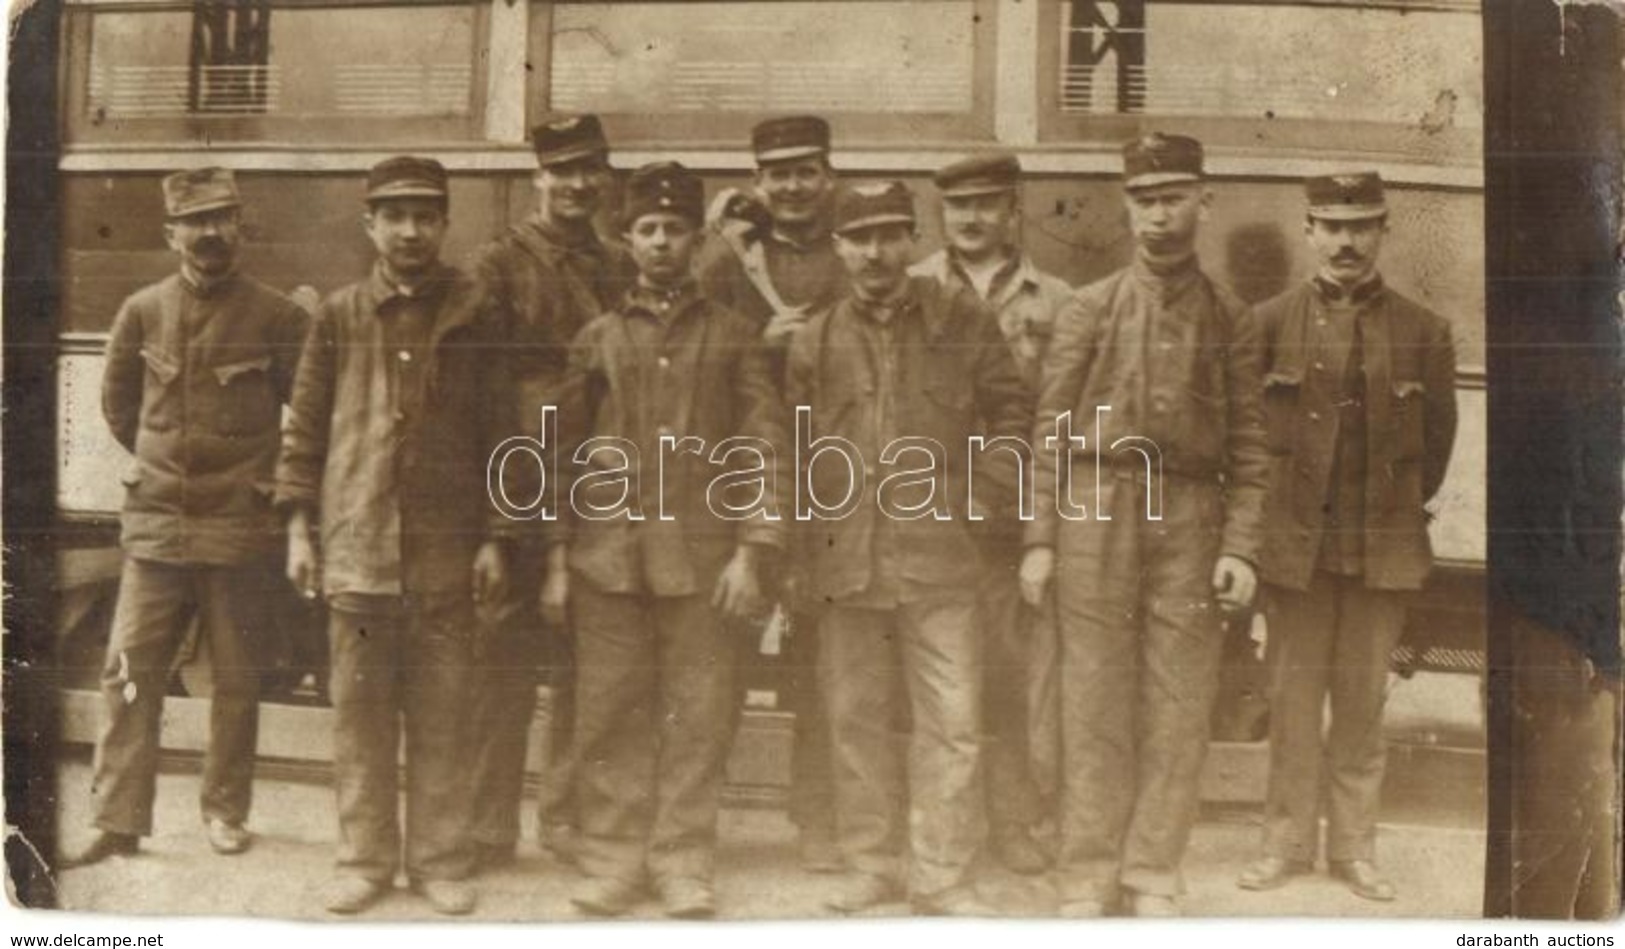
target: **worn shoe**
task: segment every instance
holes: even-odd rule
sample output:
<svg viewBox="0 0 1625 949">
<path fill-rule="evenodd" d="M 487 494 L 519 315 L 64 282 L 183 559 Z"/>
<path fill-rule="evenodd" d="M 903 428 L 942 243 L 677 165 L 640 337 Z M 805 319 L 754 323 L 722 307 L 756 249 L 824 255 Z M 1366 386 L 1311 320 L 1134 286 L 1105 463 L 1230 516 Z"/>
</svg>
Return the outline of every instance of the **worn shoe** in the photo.
<svg viewBox="0 0 1625 949">
<path fill-rule="evenodd" d="M 692 920 L 703 920 L 715 918 L 716 910 L 712 886 L 707 881 L 692 877 L 683 877 L 660 881 L 657 888 L 667 916 L 675 919 Z"/>
<path fill-rule="evenodd" d="M 97 832 L 94 838 L 78 850 L 63 855 L 62 864 L 65 869 L 93 865 L 114 856 L 133 855 L 139 851 L 139 836 L 102 830 Z"/>
<path fill-rule="evenodd" d="M 1243 870 L 1236 882 L 1238 887 L 1252 891 L 1265 891 L 1277 889 L 1287 884 L 1293 877 L 1309 873 L 1313 867 L 1306 861 L 1292 860 L 1277 856 L 1265 856 L 1255 861 Z"/>
<path fill-rule="evenodd" d="M 454 916 L 468 915 L 474 909 L 477 899 L 475 888 L 465 880 L 430 879 L 413 881 L 412 889 L 425 898 L 435 912 L 443 915 Z"/>
<path fill-rule="evenodd" d="M 621 916 L 628 912 L 641 901 L 645 893 L 645 888 L 641 883 L 617 878 L 590 878 L 571 896 L 570 901 L 576 909 L 588 915 L 603 917 Z"/>
<path fill-rule="evenodd" d="M 798 851 L 800 866 L 803 871 L 811 873 L 838 873 L 844 871 L 844 861 L 837 845 L 833 831 L 826 827 L 803 827 L 800 831 L 798 841 Z"/>
<path fill-rule="evenodd" d="M 844 914 L 857 913 L 880 905 L 897 901 L 903 896 L 901 888 L 893 881 L 873 874 L 857 873 L 845 880 L 824 902 L 826 908 Z"/>
<path fill-rule="evenodd" d="M 941 892 L 911 899 L 912 913 L 921 916 L 976 917 L 991 917 L 999 915 L 997 911 L 982 900 L 972 886 L 957 886 Z"/>
<path fill-rule="evenodd" d="M 1354 894 L 1365 899 L 1384 902 L 1395 900 L 1398 892 L 1393 884 L 1368 860 L 1351 860 L 1349 861 L 1334 861 L 1329 864 L 1329 869 L 1332 876 L 1343 881 Z"/>
<path fill-rule="evenodd" d="M 476 841 L 474 845 L 474 872 L 484 872 L 504 868 L 514 863 L 516 858 L 516 845 L 512 843 L 496 844 Z"/>
<path fill-rule="evenodd" d="M 1132 915 L 1138 918 L 1176 918 L 1182 916 L 1177 899 L 1166 895 L 1137 892 L 1132 895 L 1130 903 Z"/>
<path fill-rule="evenodd" d="M 227 855 L 240 854 L 248 849 L 252 841 L 252 834 L 240 824 L 233 824 L 219 818 L 210 818 L 205 821 L 205 832 L 210 847 L 216 854 Z"/>
<path fill-rule="evenodd" d="M 539 833 L 539 843 L 544 854 L 563 866 L 573 867 L 577 865 L 576 846 L 576 831 L 573 826 L 563 823 L 551 823 L 542 826 Z"/>
<path fill-rule="evenodd" d="M 361 912 L 382 898 L 389 888 L 384 885 L 361 877 L 345 875 L 334 878 L 327 886 L 324 896 L 324 906 L 327 912 L 342 915 L 349 915 Z"/>
<path fill-rule="evenodd" d="M 1013 872 L 1029 876 L 1044 873 L 1049 867 L 1049 859 L 1023 826 L 996 829 L 991 836 L 993 852 L 1001 864 Z"/>
</svg>

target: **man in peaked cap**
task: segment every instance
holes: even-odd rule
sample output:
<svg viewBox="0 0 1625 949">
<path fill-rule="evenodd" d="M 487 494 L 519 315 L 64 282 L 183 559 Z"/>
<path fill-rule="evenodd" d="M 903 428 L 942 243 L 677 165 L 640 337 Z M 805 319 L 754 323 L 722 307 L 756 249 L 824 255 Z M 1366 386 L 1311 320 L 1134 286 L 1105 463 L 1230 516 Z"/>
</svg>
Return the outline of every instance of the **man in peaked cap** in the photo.
<svg viewBox="0 0 1625 949">
<path fill-rule="evenodd" d="M 1060 633 L 1060 714 L 1063 778 L 1059 880 L 1063 916 L 1100 916 L 1123 903 L 1135 916 L 1174 916 L 1184 886 L 1180 866 L 1198 806 L 1198 785 L 1220 673 L 1220 608 L 1242 609 L 1252 598 L 1268 458 L 1260 413 L 1261 338 L 1249 307 L 1201 270 L 1194 243 L 1210 203 L 1200 143 L 1184 136 L 1151 135 L 1124 147 L 1126 206 L 1136 249 L 1130 266 L 1080 290 L 1059 315 L 1041 374 L 1035 428 L 1037 498 L 1021 572 L 1025 597 L 1039 604 L 1054 574 L 1067 578 L 1055 591 Z M 1079 481 L 1096 484 L 1093 512 L 1075 501 L 1089 492 Z"/>
<path fill-rule="evenodd" d="M 1432 565 L 1425 506 L 1440 489 L 1451 454 L 1457 421 L 1450 323 L 1384 284 L 1377 265 L 1389 214 L 1380 176 L 1362 171 L 1308 179 L 1306 233 L 1317 267 L 1311 278 L 1258 307 L 1266 344 L 1264 404 L 1272 466 L 1260 563 L 1267 594 L 1271 691 L 1271 763 L 1261 857 L 1237 881 L 1243 889 L 1270 890 L 1311 869 L 1320 855 L 1320 817 L 1328 818 L 1324 852 L 1331 873 L 1362 898 L 1392 901 L 1397 891 L 1375 866 L 1375 829 L 1385 758 L 1382 724 L 1389 656 L 1402 634 L 1407 596 L 1421 587 Z M 1323 711 L 1330 696 L 1329 729 Z"/>
<path fill-rule="evenodd" d="M 213 678 L 209 743 L 202 776 L 201 809 L 209 844 L 217 853 L 234 854 L 246 849 L 257 731 L 258 667 L 256 648 L 272 631 L 267 620 L 278 587 L 279 530 L 268 500 L 282 406 L 288 399 L 307 317 L 292 301 L 237 270 L 240 202 L 232 171 L 210 168 L 172 173 L 163 180 L 165 240 L 179 258 L 179 272 L 130 296 L 119 309 L 109 339 L 102 395 L 104 415 L 116 440 L 134 455 L 122 479 L 126 487 L 120 539 L 126 554 L 102 679 L 105 716 L 96 751 L 93 782 L 95 837 L 66 861 L 81 865 L 136 851 L 139 838 L 150 833 L 156 782 L 158 724 L 172 662 L 194 620 L 208 644 Z"/>
<path fill-rule="evenodd" d="M 839 844 L 850 875 L 825 903 L 836 912 L 856 912 L 906 895 L 917 913 L 979 915 L 989 912 L 975 891 L 970 869 L 982 839 L 982 796 L 979 782 L 982 639 L 976 613 L 980 555 L 971 519 L 1010 511 L 1023 455 L 1004 450 L 988 452 L 973 482 L 966 455 L 973 437 L 1021 436 L 1030 422 L 1030 398 L 992 314 L 970 293 L 906 272 L 916 239 L 913 197 L 905 185 L 892 181 L 843 192 L 835 213 L 836 248 L 849 275 L 847 295 L 831 309 L 812 319 L 790 344 L 787 396 L 797 415 L 798 523 L 811 597 L 822 603 L 819 681 L 829 711 Z M 898 464 L 923 464 L 923 451 L 940 477 L 902 487 L 889 469 Z M 904 701 L 912 714 L 906 765 L 892 726 Z M 814 462 L 826 449 L 844 455 L 846 464 Z M 834 510 L 823 506 L 835 497 L 851 501 Z"/>
<path fill-rule="evenodd" d="M 1019 521 L 1012 521 L 984 534 L 987 568 L 981 584 L 984 640 L 984 780 L 990 844 L 999 860 L 1016 873 L 1037 874 L 1048 868 L 1048 858 L 1029 832 L 1045 816 L 1054 788 L 1054 662 L 1056 645 L 1052 605 L 1034 611 L 1023 603 L 1016 577 L 1023 549 Z M 1033 386 L 1058 312 L 1071 297 L 1071 286 L 1039 268 L 1020 247 L 1020 162 L 1010 152 L 987 152 L 953 162 L 935 173 L 947 247 L 916 264 L 910 271 L 973 293 L 993 311 L 1024 379 Z"/>
<path fill-rule="evenodd" d="M 446 170 L 432 159 L 404 156 L 379 162 L 368 174 L 363 223 L 378 255 L 369 276 L 328 296 L 319 307 L 302 356 L 277 467 L 276 503 L 288 518 L 288 575 L 297 587 L 329 604 L 335 775 L 340 843 L 336 873 L 324 896 L 328 912 L 349 914 L 363 910 L 391 888 L 399 868 L 438 913 L 470 913 L 476 897 L 467 879 L 473 869 L 471 760 L 476 608 L 501 599 L 506 587 L 507 554 L 516 526 L 495 509 L 487 494 L 486 467 L 497 446 L 515 433 L 503 338 L 477 282 L 439 260 L 449 205 Z M 397 774 L 404 731 L 406 818 L 398 816 Z"/>
<path fill-rule="evenodd" d="M 568 591 L 578 655 L 579 866 L 586 878 L 571 902 L 587 915 L 621 915 L 639 902 L 651 884 L 670 917 L 707 918 L 715 914 L 713 881 L 719 799 L 734 710 L 734 648 L 721 640 L 726 622 L 761 610 L 759 564 L 783 544 L 784 524 L 776 511 L 773 448 L 782 442 L 782 414 L 756 322 L 705 299 L 691 275 L 691 260 L 703 237 L 704 194 L 701 179 L 675 162 L 640 167 L 628 180 L 624 232 L 640 274 L 618 305 L 578 333 L 559 406 L 556 524 L 549 551 L 568 558 Z M 760 458 L 761 503 L 743 512 L 735 490 L 719 494 L 718 503 L 741 515 L 725 519 L 712 504 L 710 487 L 735 465 L 702 455 L 726 441 L 770 446 Z M 632 482 L 605 478 L 604 462 L 621 455 L 627 442 L 660 471 L 645 470 Z M 667 451 L 667 440 L 700 448 Z"/>
<path fill-rule="evenodd" d="M 533 213 L 478 250 L 471 268 L 485 286 L 499 322 L 503 325 L 513 371 L 518 431 L 533 434 L 542 431 L 542 406 L 554 403 L 566 368 L 569 343 L 583 326 L 614 305 L 635 275 L 624 249 L 601 238 L 595 226 L 610 182 L 609 145 L 597 116 L 561 114 L 538 124 L 531 133 L 538 168 L 532 177 L 536 200 Z M 573 645 L 556 589 L 565 572 L 562 563 L 546 564 L 540 539 L 529 535 L 517 542 L 509 594 L 484 609 L 485 648 L 476 700 L 475 809 L 474 833 L 480 866 L 493 867 L 513 861 L 518 841 L 528 732 L 534 716 L 539 669 L 545 669 L 551 695 L 547 768 L 539 795 L 538 828 L 544 850 L 567 862 L 575 829 L 571 740 L 573 712 Z M 549 608 L 540 609 L 545 578 L 553 579 Z"/>
<path fill-rule="evenodd" d="M 708 298 L 761 322 L 777 378 L 781 379 L 789 340 L 816 314 L 829 308 L 844 292 L 848 281 L 831 241 L 830 217 L 839 182 L 830 162 L 831 130 L 821 117 L 801 115 L 772 118 L 753 127 L 750 143 L 756 163 L 755 192 L 769 219 L 765 228 L 746 221 L 724 226 L 699 268 L 700 285 Z M 842 868 L 834 839 L 834 822 L 827 728 L 814 674 L 817 652 L 817 614 L 796 594 L 793 580 L 782 591 L 790 631 L 783 654 L 782 700 L 795 715 L 788 814 L 799 830 L 799 854 L 803 870 L 831 873 Z M 787 571 L 793 577 L 800 569 L 792 562 Z"/>
</svg>

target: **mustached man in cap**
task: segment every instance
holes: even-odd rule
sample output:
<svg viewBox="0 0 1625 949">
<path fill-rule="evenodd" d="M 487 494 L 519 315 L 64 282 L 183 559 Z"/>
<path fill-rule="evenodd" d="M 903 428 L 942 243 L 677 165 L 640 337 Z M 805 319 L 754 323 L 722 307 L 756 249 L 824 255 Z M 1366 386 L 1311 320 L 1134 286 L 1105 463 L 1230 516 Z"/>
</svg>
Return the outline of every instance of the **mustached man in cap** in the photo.
<svg viewBox="0 0 1625 949">
<path fill-rule="evenodd" d="M 812 316 L 831 307 L 845 292 L 849 281 L 832 244 L 829 227 L 838 181 L 830 162 L 831 134 L 827 121 L 815 116 L 787 116 L 762 121 L 752 130 L 752 147 L 757 165 L 754 193 L 768 220 L 760 221 L 756 203 L 735 200 L 745 221 L 735 225 L 723 223 L 712 254 L 700 264 L 699 279 L 704 293 L 711 299 L 761 323 L 775 373 L 781 384 L 787 346 Z M 800 863 L 805 871 L 825 873 L 842 869 L 834 839 L 834 818 L 827 725 L 814 674 L 817 654 L 817 615 L 791 584 L 783 584 L 782 598 L 789 609 L 789 633 L 783 651 L 782 701 L 795 716 L 788 811 L 799 832 Z M 791 563 L 788 575 L 797 576 L 800 567 Z"/>
<path fill-rule="evenodd" d="M 1020 522 L 1013 520 L 984 535 L 990 567 L 983 579 L 984 645 L 984 773 L 991 848 L 1007 869 L 1033 875 L 1048 869 L 1048 858 L 1030 834 L 1047 812 L 1054 789 L 1055 746 L 1055 633 L 1052 603 L 1037 611 L 1024 604 L 1016 577 L 1023 550 Z M 1041 270 L 1021 249 L 1020 168 L 1018 157 L 1005 151 L 971 156 L 943 167 L 935 174 L 947 247 L 917 263 L 909 271 L 973 293 L 993 311 L 1024 379 L 1033 387 L 1059 311 L 1071 298 L 1072 289 L 1065 281 Z"/>
<path fill-rule="evenodd" d="M 1308 179 L 1306 237 L 1317 267 L 1310 279 L 1258 307 L 1267 347 L 1264 401 L 1272 466 L 1260 567 L 1266 590 L 1271 701 L 1271 774 L 1266 802 L 1263 854 L 1237 881 L 1244 889 L 1271 890 L 1312 869 L 1320 853 L 1320 818 L 1328 818 L 1324 851 L 1331 873 L 1362 898 L 1392 901 L 1397 891 L 1374 865 L 1375 829 L 1385 758 L 1382 724 L 1390 655 L 1402 634 L 1407 597 L 1421 587 L 1432 565 L 1425 506 L 1441 488 L 1457 425 L 1453 342 L 1449 322 L 1386 286 L 1377 268 L 1389 214 L 1380 177 L 1367 172 Z"/>
<path fill-rule="evenodd" d="M 708 918 L 716 913 L 712 887 L 720 788 L 734 714 L 734 649 L 725 620 L 760 614 L 760 562 L 783 545 L 785 526 L 777 510 L 774 447 L 782 443 L 782 414 L 757 323 L 702 296 L 689 268 L 703 236 L 704 188 L 699 178 L 674 161 L 641 167 L 628 181 L 624 235 L 638 270 L 637 282 L 615 307 L 577 335 L 559 412 L 558 521 L 549 533 L 551 549 L 569 560 L 568 591 L 577 645 L 578 865 L 586 879 L 571 901 L 587 915 L 618 916 L 638 904 L 651 887 L 673 918 Z M 722 483 L 738 468 L 746 468 L 735 488 Z M 628 457 L 643 460 L 642 470 L 627 471 Z"/>
<path fill-rule="evenodd" d="M 1059 881 L 1064 916 L 1098 916 L 1122 904 L 1136 916 L 1174 916 L 1183 887 L 1181 863 L 1198 806 L 1198 781 L 1208 742 L 1210 709 L 1217 692 L 1222 642 L 1220 608 L 1242 608 L 1252 599 L 1268 462 L 1260 410 L 1262 341 L 1251 309 L 1204 273 L 1196 256 L 1196 234 L 1212 200 L 1203 178 L 1201 145 L 1189 137 L 1154 134 L 1126 145 L 1124 187 L 1135 258 L 1127 268 L 1082 289 L 1060 314 L 1042 372 L 1035 429 L 1037 499 L 1022 569 L 1024 595 L 1037 604 L 1054 576 L 1061 647 L 1062 800 Z"/>
<path fill-rule="evenodd" d="M 557 404 L 557 391 L 564 374 L 571 340 L 590 320 L 616 305 L 635 275 L 624 249 L 600 238 L 594 225 L 610 184 L 609 145 L 597 116 L 557 115 L 535 127 L 532 136 L 538 168 L 533 176 L 535 212 L 478 251 L 473 268 L 505 329 L 517 400 L 516 419 L 523 433 L 542 431 L 542 405 Z M 508 596 L 492 604 L 481 621 L 489 627 L 478 674 L 475 839 L 481 867 L 511 863 L 517 847 L 528 731 L 534 716 L 539 668 L 545 668 L 551 692 L 549 758 L 540 793 L 538 825 L 544 850 L 568 860 L 575 827 L 570 746 L 573 681 L 572 640 L 565 632 L 560 586 L 544 584 L 544 576 L 563 579 L 563 563 L 544 564 L 541 545 L 529 536 L 516 547 Z M 544 587 L 550 600 L 541 610 Z"/>
<path fill-rule="evenodd" d="M 517 525 L 498 514 L 487 495 L 486 464 L 499 442 L 515 434 L 500 330 L 476 282 L 438 259 L 448 224 L 447 174 L 438 161 L 398 156 L 373 166 L 366 182 L 364 227 L 379 255 L 369 276 L 326 297 L 319 309 L 304 349 L 277 471 L 277 504 L 288 516 L 289 578 L 309 596 L 324 596 L 329 607 L 335 772 L 340 835 L 337 873 L 325 896 L 328 911 L 356 913 L 387 893 L 403 865 L 410 883 L 442 914 L 468 913 L 476 897 L 466 880 L 473 867 L 471 765 L 475 607 L 502 597 L 506 579 L 505 543 Z M 397 771 L 404 729 L 405 826 L 398 815 Z"/>
<path fill-rule="evenodd" d="M 1011 510 L 1023 453 L 991 449 L 972 481 L 966 458 L 972 437 L 1024 436 L 1031 420 L 1031 398 L 992 315 L 973 295 L 906 272 L 917 240 L 914 201 L 906 186 L 895 180 L 843 192 L 834 216 L 835 245 L 850 279 L 847 298 L 806 325 L 790 346 L 788 400 L 797 413 L 798 519 L 812 596 L 823 603 L 818 676 L 830 717 L 840 850 L 850 875 L 826 902 L 837 912 L 856 912 L 906 895 L 920 914 L 981 914 L 987 911 L 972 887 L 971 864 L 984 838 L 980 762 L 982 634 L 977 618 L 977 587 L 984 569 L 971 515 L 990 518 Z M 903 702 L 913 716 L 905 764 L 894 725 Z"/>
<path fill-rule="evenodd" d="M 179 258 L 179 272 L 130 296 L 115 318 L 108 345 L 103 394 L 104 415 L 117 441 L 135 455 L 126 474 L 121 543 L 126 553 L 102 682 L 106 718 L 96 749 L 93 790 L 96 836 L 66 862 L 82 864 L 136 851 L 139 838 L 151 833 L 161 711 L 171 665 L 194 620 L 209 649 L 214 684 L 200 804 L 209 844 L 217 853 L 238 854 L 251 844 L 247 829 L 257 732 L 258 677 L 255 644 L 267 637 L 282 537 L 268 497 L 283 404 L 288 400 L 307 318 L 294 302 L 236 270 L 240 243 L 240 200 L 231 171 L 212 168 L 174 173 L 163 180 L 166 242 Z"/>
</svg>

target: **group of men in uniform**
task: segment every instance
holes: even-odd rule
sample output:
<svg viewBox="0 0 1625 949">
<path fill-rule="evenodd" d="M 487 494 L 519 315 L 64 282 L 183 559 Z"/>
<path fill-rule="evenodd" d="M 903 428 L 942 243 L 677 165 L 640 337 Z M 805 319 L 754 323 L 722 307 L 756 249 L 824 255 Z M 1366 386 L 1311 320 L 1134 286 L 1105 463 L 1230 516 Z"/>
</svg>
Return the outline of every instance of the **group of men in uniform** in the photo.
<svg viewBox="0 0 1625 949">
<path fill-rule="evenodd" d="M 431 159 L 401 156 L 373 167 L 363 197 L 374 267 L 307 314 L 237 270 L 240 201 L 231 172 L 208 168 L 165 178 L 166 234 L 180 271 L 126 301 L 110 338 L 103 405 L 114 434 L 134 455 L 122 525 L 127 558 L 102 682 L 107 715 L 94 766 L 95 835 L 72 863 L 134 853 L 150 826 L 162 697 L 172 657 L 194 618 L 212 647 L 215 689 L 201 803 L 209 845 L 222 854 L 245 851 L 257 707 L 253 652 L 267 567 L 286 546 L 286 577 L 329 608 L 340 847 L 326 909 L 358 913 L 406 878 L 439 913 L 471 912 L 477 873 L 513 860 L 539 669 L 551 680 L 555 727 L 538 818 L 544 848 L 583 876 L 571 902 L 587 915 L 622 915 L 653 895 L 674 918 L 712 917 L 719 785 L 739 719 L 740 677 L 770 611 L 789 629 L 782 698 L 796 715 L 790 806 L 805 870 L 844 874 L 825 902 L 843 914 L 904 900 L 919 914 L 990 915 L 974 884 L 981 853 L 1024 875 L 1054 871 L 1062 916 L 1177 914 L 1228 613 L 1248 610 L 1263 582 L 1272 680 L 1272 761 L 1262 853 L 1237 884 L 1269 890 L 1314 867 L 1324 800 L 1328 870 L 1364 898 L 1395 898 L 1373 860 L 1386 661 L 1430 562 L 1424 506 L 1440 488 L 1455 432 L 1450 325 L 1383 284 L 1376 265 L 1389 210 L 1374 172 L 1310 179 L 1305 230 L 1317 263 L 1313 279 L 1254 309 L 1212 279 L 1196 259 L 1196 237 L 1213 201 L 1198 141 L 1158 133 L 1125 145 L 1123 186 L 1135 257 L 1125 269 L 1075 291 L 1021 251 L 1021 165 L 1011 153 L 976 154 L 936 172 L 946 248 L 917 260 L 918 209 L 905 183 L 839 184 L 826 121 L 797 115 L 756 126 L 754 194 L 720 195 L 708 216 L 703 182 L 674 161 L 643 166 L 625 181 L 618 243 L 598 235 L 612 178 L 609 144 L 595 116 L 560 116 L 534 130 L 536 210 L 457 269 L 439 259 L 450 213 L 446 169 Z M 492 464 L 513 435 L 541 435 L 540 465 Z M 523 520 L 494 501 L 546 497 L 557 519 Z M 404 732 L 406 815 L 396 814 Z"/>
</svg>

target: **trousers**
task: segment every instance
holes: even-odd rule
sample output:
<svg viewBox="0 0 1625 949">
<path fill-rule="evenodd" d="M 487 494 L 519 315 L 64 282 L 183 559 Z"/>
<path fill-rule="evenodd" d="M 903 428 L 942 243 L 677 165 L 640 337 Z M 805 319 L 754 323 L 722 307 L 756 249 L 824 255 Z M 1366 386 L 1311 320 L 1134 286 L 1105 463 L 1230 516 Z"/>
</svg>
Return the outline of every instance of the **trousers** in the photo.
<svg viewBox="0 0 1625 949">
<path fill-rule="evenodd" d="M 271 584 L 284 582 L 268 564 L 238 567 L 184 565 L 125 558 L 101 683 L 105 715 L 96 748 L 92 789 L 95 827 L 120 834 L 151 834 L 163 702 L 170 670 L 194 620 L 209 645 L 213 686 L 207 747 L 200 791 L 201 816 L 240 825 L 249 815 L 257 738 L 259 685 L 255 645 L 269 623 Z"/>
<path fill-rule="evenodd" d="M 1161 521 L 1146 518 L 1146 483 L 1114 477 L 1101 483 L 1096 519 L 1062 522 L 1057 542 L 1057 603 L 1061 648 L 1061 731 L 1063 778 L 1059 883 L 1063 900 L 1112 900 L 1122 887 L 1152 895 L 1176 896 L 1185 889 L 1180 865 L 1197 814 L 1200 774 L 1208 743 L 1210 710 L 1216 693 L 1223 638 L 1210 584 L 1224 518 L 1219 484 L 1170 477 L 1162 487 Z"/>
<path fill-rule="evenodd" d="M 981 649 L 975 591 L 951 591 L 885 609 L 832 605 L 823 612 L 819 674 L 829 717 L 839 846 L 850 869 L 897 881 L 903 877 L 902 853 L 907 849 L 906 878 L 912 896 L 927 897 L 969 883 L 971 864 L 985 834 L 980 787 Z M 896 734 L 900 703 L 908 704 L 911 719 L 906 768 L 898 753 L 902 736 Z"/>
<path fill-rule="evenodd" d="M 1318 856 L 1322 802 L 1328 823 L 1325 852 L 1329 861 L 1372 860 L 1386 753 L 1382 722 L 1388 683 L 1389 657 L 1403 633 L 1406 593 L 1366 589 L 1363 578 L 1316 571 L 1306 592 L 1270 586 L 1267 655 L 1270 678 L 1270 734 L 1271 764 L 1265 811 L 1265 852 L 1288 859 L 1313 862 Z M 1331 699 L 1329 728 L 1324 728 L 1327 698 Z"/>
<path fill-rule="evenodd" d="M 358 611 L 332 609 L 330 617 L 332 666 L 331 695 L 334 708 L 334 760 L 340 836 L 338 870 L 389 886 L 402 865 L 412 880 L 467 878 L 473 865 L 472 831 L 471 710 L 473 621 L 471 605 L 457 598 L 441 602 L 399 602 L 397 608 Z M 405 743 L 406 810 L 403 833 L 398 811 L 398 772 L 403 735 Z"/>
</svg>

